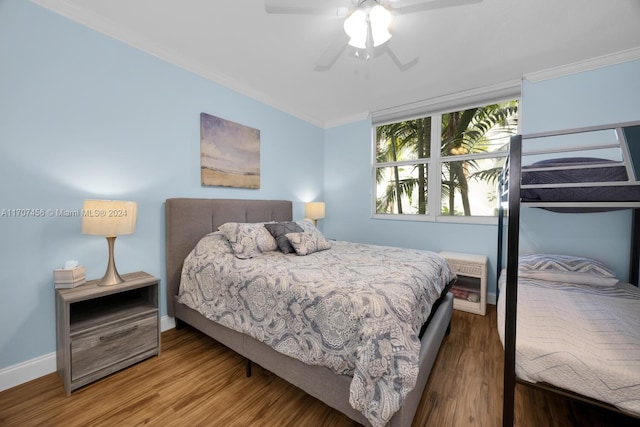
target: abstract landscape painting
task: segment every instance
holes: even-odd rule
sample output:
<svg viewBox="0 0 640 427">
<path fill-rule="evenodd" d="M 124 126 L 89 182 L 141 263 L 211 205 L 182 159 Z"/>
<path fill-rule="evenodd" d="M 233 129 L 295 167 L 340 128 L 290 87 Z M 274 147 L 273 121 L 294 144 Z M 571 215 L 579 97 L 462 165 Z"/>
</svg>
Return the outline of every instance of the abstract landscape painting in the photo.
<svg viewBox="0 0 640 427">
<path fill-rule="evenodd" d="M 260 131 L 240 124 L 201 112 L 201 185 L 233 187 L 256 189 L 260 188 Z"/>
</svg>

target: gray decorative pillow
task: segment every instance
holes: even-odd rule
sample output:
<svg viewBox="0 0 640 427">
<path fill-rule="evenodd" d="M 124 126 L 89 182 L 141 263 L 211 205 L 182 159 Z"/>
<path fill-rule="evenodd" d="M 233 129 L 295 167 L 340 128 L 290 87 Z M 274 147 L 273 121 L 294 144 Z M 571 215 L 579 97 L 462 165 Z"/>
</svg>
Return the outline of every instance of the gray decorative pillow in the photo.
<svg viewBox="0 0 640 427">
<path fill-rule="evenodd" d="M 285 235 L 289 233 L 294 233 L 301 232 L 304 230 L 295 222 L 280 222 L 276 223 L 270 223 L 264 224 L 264 226 L 276 241 L 279 248 L 283 253 L 290 253 L 294 252 L 294 249 Z"/>
<path fill-rule="evenodd" d="M 320 234 L 306 231 L 302 232 L 285 234 L 287 238 L 295 250 L 296 254 L 302 256 L 311 254 L 320 251 L 330 249 L 331 245 L 329 241 Z"/>
<path fill-rule="evenodd" d="M 231 245 L 235 256 L 241 259 L 247 259 L 259 256 L 261 252 L 275 251 L 278 247 L 277 242 L 265 228 L 263 223 L 226 223 L 219 227 L 219 231 L 223 233 Z"/>
<path fill-rule="evenodd" d="M 304 231 L 316 234 L 317 233 L 322 234 L 316 227 L 312 221 L 307 219 L 296 221 L 296 222 L 302 229 Z"/>
</svg>

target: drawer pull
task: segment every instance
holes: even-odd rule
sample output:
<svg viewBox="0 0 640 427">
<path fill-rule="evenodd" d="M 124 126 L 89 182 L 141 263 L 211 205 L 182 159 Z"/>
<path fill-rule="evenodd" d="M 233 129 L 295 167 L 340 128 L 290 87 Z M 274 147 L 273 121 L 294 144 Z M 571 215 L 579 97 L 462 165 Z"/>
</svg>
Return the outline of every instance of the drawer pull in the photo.
<svg viewBox="0 0 640 427">
<path fill-rule="evenodd" d="M 128 335 L 132 333 L 138 329 L 138 325 L 136 325 L 131 328 L 105 336 L 100 336 L 100 341 L 110 341 L 121 338 Z"/>
</svg>

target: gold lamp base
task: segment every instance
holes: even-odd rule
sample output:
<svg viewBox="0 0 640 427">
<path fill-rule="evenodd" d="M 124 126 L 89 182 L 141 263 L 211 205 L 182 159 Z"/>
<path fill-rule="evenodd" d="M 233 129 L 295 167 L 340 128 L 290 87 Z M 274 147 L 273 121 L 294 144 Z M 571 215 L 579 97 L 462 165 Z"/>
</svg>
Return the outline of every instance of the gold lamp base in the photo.
<svg viewBox="0 0 640 427">
<path fill-rule="evenodd" d="M 119 284 L 124 282 L 124 281 L 117 271 L 114 260 L 114 248 L 116 236 L 106 236 L 108 244 L 109 250 L 109 258 L 107 268 L 105 274 L 102 279 L 99 283 L 99 286 L 110 286 Z"/>
</svg>

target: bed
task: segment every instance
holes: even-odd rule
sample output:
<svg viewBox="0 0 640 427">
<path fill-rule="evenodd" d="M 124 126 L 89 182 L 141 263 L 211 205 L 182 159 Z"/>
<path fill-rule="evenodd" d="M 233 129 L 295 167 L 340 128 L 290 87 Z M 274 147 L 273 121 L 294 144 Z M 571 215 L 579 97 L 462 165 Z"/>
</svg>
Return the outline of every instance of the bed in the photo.
<svg viewBox="0 0 640 427">
<path fill-rule="evenodd" d="M 312 266 L 320 258 L 333 265 L 332 280 L 339 282 L 347 276 L 336 266 L 340 259 L 347 260 L 353 271 L 363 266 L 359 274 L 363 282 L 369 277 L 380 276 L 389 284 L 393 281 L 380 260 L 375 275 L 355 257 L 368 246 L 342 242 L 321 242 L 321 232 L 308 256 L 272 250 L 244 258 L 247 246 L 236 230 L 254 229 L 256 223 L 262 234 L 265 223 L 292 224 L 292 205 L 290 201 L 262 200 L 194 199 L 178 198 L 166 200 L 167 308 L 178 324 L 186 323 L 200 330 L 255 363 L 270 371 L 360 423 L 369 426 L 410 426 L 440 346 L 451 322 L 453 299 L 447 290 L 455 276 L 441 257 L 429 252 L 409 250 L 406 254 L 425 257 L 404 276 L 419 283 L 424 274 L 430 274 L 433 288 L 426 296 L 411 296 L 412 291 L 399 292 L 406 299 L 425 300 L 418 310 L 407 309 L 404 301 L 389 299 L 382 286 L 353 301 L 346 298 L 348 288 L 320 293 L 322 286 L 315 284 L 302 291 L 288 282 L 292 275 L 313 283 L 318 272 Z M 327 332 L 320 338 L 309 338 L 313 332 L 304 326 L 304 317 L 313 317 L 314 311 L 321 312 L 315 319 L 338 318 L 338 325 L 315 322 L 311 328 Z M 378 256 L 402 258 L 398 248 L 373 247 L 369 263 Z M 357 358 L 352 360 L 337 353 L 346 341 L 356 350 Z M 376 339 L 373 318 L 382 314 L 384 339 Z M 313 237 L 313 225 L 294 222 L 306 228 L 295 236 Z M 287 294 L 286 303 L 279 299 L 269 306 L 262 304 L 276 293 Z M 375 310 L 358 311 L 367 299 L 377 301 Z M 212 282 L 214 288 L 198 295 L 203 280 Z M 288 322 L 295 324 L 295 333 L 283 332 L 282 326 Z M 312 247 L 302 242 L 291 240 L 297 250 Z M 231 298 L 214 304 L 210 294 Z M 362 330 L 351 331 L 354 319 L 363 324 Z M 391 321 L 394 316 L 409 321 L 406 326 Z M 239 294 L 252 295 L 245 303 L 238 303 Z M 223 273 L 228 273 L 233 265 L 241 268 L 233 270 L 229 279 L 223 279 Z M 289 296 L 305 296 L 292 305 Z M 351 283 L 352 288 L 365 288 L 363 283 Z M 329 244 L 330 249 L 322 250 L 318 243 Z M 213 311 L 199 311 L 202 306 L 209 306 Z M 348 339 L 347 329 L 355 335 Z M 280 310 L 284 317 L 273 314 Z M 321 302 L 314 306 L 310 301 Z M 364 294 L 349 292 L 355 296 Z"/>
<path fill-rule="evenodd" d="M 519 257 L 518 297 L 522 302 L 518 307 L 515 375 L 523 382 L 545 384 L 553 387 L 572 391 L 612 406 L 625 413 L 640 418 L 640 289 L 630 284 L 618 281 L 613 272 L 600 261 L 582 257 L 550 254 L 533 254 Z M 498 330 L 503 346 L 505 341 L 505 292 L 500 292 L 497 305 Z M 504 288 L 506 277 L 503 270 L 500 280 L 500 289 Z"/>
<path fill-rule="evenodd" d="M 542 324 L 531 324 L 531 289 L 535 289 L 534 295 L 548 290 L 544 285 L 530 283 L 530 279 L 521 277 L 519 263 L 520 212 L 523 207 L 541 208 L 560 213 L 584 213 L 626 209 L 632 209 L 630 228 L 629 280 L 633 285 L 638 286 L 640 263 L 640 184 L 638 179 L 640 168 L 640 122 L 636 121 L 525 135 L 516 135 L 511 138 L 508 158 L 500 180 L 499 194 L 497 271 L 501 317 L 500 333 L 505 351 L 504 377 L 503 426 L 512 426 L 514 421 L 515 383 L 536 387 L 572 398 L 637 416 L 636 409 L 623 408 L 618 401 L 610 402 L 599 394 L 595 397 L 588 387 L 580 384 L 574 368 L 568 368 L 567 375 L 577 381 L 563 381 L 560 385 L 550 386 L 548 377 L 533 377 L 519 363 L 526 349 L 519 347 L 532 338 L 526 334 L 534 333 L 541 337 L 538 357 L 544 356 L 544 338 L 546 332 L 552 332 L 554 328 L 535 329 Z M 508 213 L 507 226 L 506 273 L 502 274 L 504 216 Z M 597 295 L 578 293 L 573 289 L 572 295 L 577 295 L 593 304 L 602 298 Z M 573 312 L 567 321 L 582 325 L 581 313 Z M 554 315 L 572 305 L 571 301 L 565 301 L 557 311 L 545 313 Z M 550 338 L 554 345 L 563 340 L 553 338 L 553 334 Z M 604 332 L 599 339 L 606 340 L 608 335 Z M 554 304 L 555 293 L 547 303 Z M 563 286 L 572 282 L 562 279 Z M 588 367 L 587 372 L 597 372 Z M 600 313 L 606 313 L 603 305 Z M 558 292 L 559 285 L 552 290 Z M 638 398 L 636 390 L 632 396 Z M 548 322 L 555 322 L 554 316 Z"/>
</svg>

